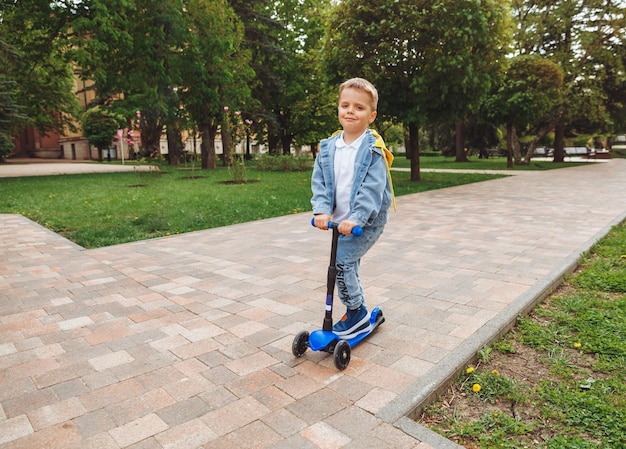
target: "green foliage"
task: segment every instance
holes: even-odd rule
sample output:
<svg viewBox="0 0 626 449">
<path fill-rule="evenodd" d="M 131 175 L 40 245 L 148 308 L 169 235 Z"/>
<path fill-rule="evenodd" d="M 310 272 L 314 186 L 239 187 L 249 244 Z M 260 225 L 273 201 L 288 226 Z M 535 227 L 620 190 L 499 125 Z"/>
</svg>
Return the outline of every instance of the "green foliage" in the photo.
<svg viewBox="0 0 626 449">
<path fill-rule="evenodd" d="M 579 287 L 609 292 L 626 293 L 626 230 L 623 225 L 615 228 L 611 234 L 593 247 L 591 251 L 601 257 L 588 257 L 583 259 L 583 264 L 586 269 L 578 276 L 574 280 L 575 285 Z"/>
<path fill-rule="evenodd" d="M 74 92 L 74 77 L 72 64 L 67 55 L 67 28 L 70 17 L 64 7 L 57 2 L 50 2 L 43 0 L 33 0 L 18 2 L 6 2 L 1 15 L 0 26 L 0 63 L 3 69 L 2 80 L 15 84 L 12 88 L 12 101 L 20 110 L 20 115 L 9 116 L 11 130 L 19 130 L 28 125 L 32 125 L 43 134 L 49 131 L 56 131 L 62 134 L 67 129 L 74 130 L 74 119 L 78 116 L 80 108 Z"/>
<path fill-rule="evenodd" d="M 255 158 L 255 164 L 257 169 L 261 171 L 307 171 L 312 169 L 314 160 L 308 155 L 297 156 L 283 155 L 270 155 L 264 154 Z"/>
<path fill-rule="evenodd" d="M 503 124 L 514 123 L 518 129 L 523 130 L 532 125 L 532 127 L 550 118 L 546 116 L 559 104 L 560 99 L 559 90 L 563 85 L 564 73 L 558 65 L 548 59 L 535 55 L 524 55 L 513 59 L 495 93 L 486 100 L 484 107 L 491 119 Z"/>
<path fill-rule="evenodd" d="M 229 165 L 229 170 L 232 176 L 235 183 L 242 183 L 247 181 L 247 175 L 245 158 L 243 154 L 233 154 L 231 157 L 231 161 Z"/>
<path fill-rule="evenodd" d="M 26 116 L 21 113 L 21 107 L 16 103 L 15 98 L 16 91 L 14 82 L 7 81 L 4 76 L 0 75 L 0 163 L 5 157 L 9 155 L 13 145 L 11 137 L 11 133 L 18 123 L 26 120 Z M 2 58 L 0 58 L 0 63 L 2 63 Z"/>
<path fill-rule="evenodd" d="M 97 107 L 87 110 L 83 116 L 82 127 L 84 133 L 90 144 L 94 145 L 100 151 L 111 146 L 115 137 L 117 130 L 125 123 L 123 118 L 106 109 Z"/>
<path fill-rule="evenodd" d="M 455 423 L 448 432 L 443 432 L 444 436 L 458 436 L 464 438 L 469 438 L 477 441 L 480 445 L 480 449 L 519 449 L 518 442 L 512 439 L 511 436 L 522 436 L 534 430 L 533 424 L 526 424 L 506 414 L 497 412 L 483 414 L 478 421 L 470 423 Z"/>
<path fill-rule="evenodd" d="M 498 400 L 507 400 L 513 403 L 517 403 L 524 400 L 524 392 L 515 380 L 501 374 L 495 370 L 489 371 L 485 371 L 481 369 L 468 369 L 462 380 L 463 389 L 466 393 L 475 395 L 485 402 L 494 403 Z"/>
</svg>

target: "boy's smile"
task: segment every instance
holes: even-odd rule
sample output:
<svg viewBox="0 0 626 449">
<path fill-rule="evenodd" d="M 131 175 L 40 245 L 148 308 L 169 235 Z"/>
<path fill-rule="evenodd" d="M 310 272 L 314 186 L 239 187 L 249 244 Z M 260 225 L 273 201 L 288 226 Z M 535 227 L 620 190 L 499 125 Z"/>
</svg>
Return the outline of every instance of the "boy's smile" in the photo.
<svg viewBox="0 0 626 449">
<path fill-rule="evenodd" d="M 344 132 L 343 138 L 346 143 L 349 144 L 360 136 L 376 118 L 376 112 L 372 107 L 372 98 L 365 90 L 348 87 L 343 90 L 340 95 L 338 107 L 338 118 Z"/>
</svg>

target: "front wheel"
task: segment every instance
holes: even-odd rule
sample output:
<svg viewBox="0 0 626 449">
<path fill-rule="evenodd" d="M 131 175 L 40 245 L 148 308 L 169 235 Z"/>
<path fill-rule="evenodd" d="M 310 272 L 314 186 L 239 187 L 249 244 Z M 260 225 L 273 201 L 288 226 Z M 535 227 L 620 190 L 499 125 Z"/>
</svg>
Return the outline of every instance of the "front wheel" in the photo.
<svg viewBox="0 0 626 449">
<path fill-rule="evenodd" d="M 309 331 L 300 331 L 296 336 L 293 341 L 292 346 L 292 351 L 293 355 L 297 357 L 301 357 L 305 353 L 309 346 L 308 342 L 309 340 Z"/>
<path fill-rule="evenodd" d="M 336 345 L 334 351 L 334 363 L 337 369 L 344 370 L 348 365 L 350 360 L 351 354 L 351 348 L 348 342 L 344 340 L 340 340 Z"/>
</svg>

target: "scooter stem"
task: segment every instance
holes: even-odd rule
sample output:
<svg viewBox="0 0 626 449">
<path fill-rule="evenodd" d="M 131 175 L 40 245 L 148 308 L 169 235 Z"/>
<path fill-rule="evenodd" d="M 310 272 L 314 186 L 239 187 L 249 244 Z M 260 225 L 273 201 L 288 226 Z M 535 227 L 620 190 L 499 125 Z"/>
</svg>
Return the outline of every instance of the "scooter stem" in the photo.
<svg viewBox="0 0 626 449">
<path fill-rule="evenodd" d="M 337 272 L 336 263 L 336 258 L 338 239 L 340 234 L 336 226 L 332 226 L 332 242 L 330 262 L 328 267 L 327 282 L 326 309 L 322 329 L 329 332 L 332 331 L 333 325 L 332 319 L 333 299 Z"/>
</svg>

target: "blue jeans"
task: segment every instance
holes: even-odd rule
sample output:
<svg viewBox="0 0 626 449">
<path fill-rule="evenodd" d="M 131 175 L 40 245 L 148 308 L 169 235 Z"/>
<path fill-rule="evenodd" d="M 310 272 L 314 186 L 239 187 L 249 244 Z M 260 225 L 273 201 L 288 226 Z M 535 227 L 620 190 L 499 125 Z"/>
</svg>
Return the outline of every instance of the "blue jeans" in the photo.
<svg viewBox="0 0 626 449">
<path fill-rule="evenodd" d="M 341 235 L 338 242 L 336 263 L 337 269 L 336 284 L 338 295 L 342 303 L 350 310 L 358 309 L 360 306 L 365 304 L 365 298 L 359 275 L 360 260 L 365 254 L 375 243 L 383 232 L 383 226 L 377 226 L 373 227 L 365 227 L 361 236 L 358 237 Z"/>
</svg>

